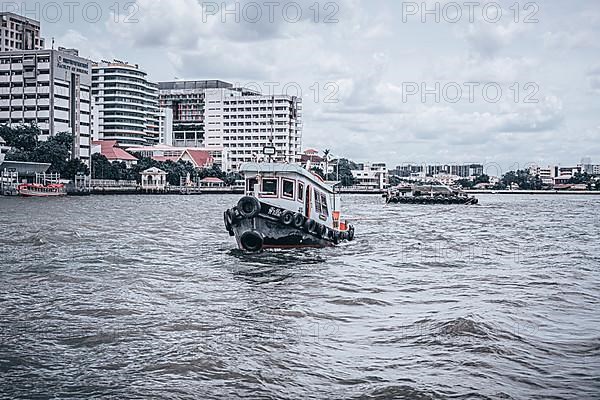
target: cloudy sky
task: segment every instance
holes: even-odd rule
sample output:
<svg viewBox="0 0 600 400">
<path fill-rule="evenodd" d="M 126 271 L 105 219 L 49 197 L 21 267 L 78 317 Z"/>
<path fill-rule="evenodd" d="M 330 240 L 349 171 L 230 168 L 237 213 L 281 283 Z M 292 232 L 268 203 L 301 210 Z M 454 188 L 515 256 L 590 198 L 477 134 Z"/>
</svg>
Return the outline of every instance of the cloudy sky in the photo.
<svg viewBox="0 0 600 400">
<path fill-rule="evenodd" d="M 304 102 L 304 147 L 330 148 L 333 153 L 359 161 L 383 161 L 392 166 L 408 162 L 479 162 L 505 169 L 531 164 L 576 163 L 586 155 L 600 163 L 600 6 L 597 0 L 472 2 L 429 1 L 407 2 L 389 0 L 316 2 L 312 0 L 239 2 L 199 2 L 195 0 L 137 0 L 133 2 L 82 2 L 73 7 L 60 2 L 61 14 L 39 2 L 26 2 L 29 15 L 37 12 L 43 21 L 43 33 L 49 44 L 54 36 L 57 45 L 78 47 L 82 55 L 96 59 L 119 59 L 140 64 L 155 81 L 179 79 L 219 79 L 261 88 L 265 92 L 301 92 Z M 2 5 L 22 7 L 22 1 Z"/>
</svg>

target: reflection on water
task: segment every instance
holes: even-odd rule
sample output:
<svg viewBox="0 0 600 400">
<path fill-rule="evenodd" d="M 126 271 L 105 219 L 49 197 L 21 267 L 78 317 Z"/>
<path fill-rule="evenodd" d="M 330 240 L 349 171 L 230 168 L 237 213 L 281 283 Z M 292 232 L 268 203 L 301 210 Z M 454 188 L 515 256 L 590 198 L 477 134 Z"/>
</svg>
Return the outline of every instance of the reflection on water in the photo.
<svg viewBox="0 0 600 400">
<path fill-rule="evenodd" d="M 275 251 L 252 255 L 241 252 L 222 226 L 222 211 L 236 202 L 236 196 L 164 197 L 109 197 L 32 199 L 0 198 L 0 305 L 3 311 L 0 321 L 0 393 L 7 398 L 246 398 L 455 399 L 596 398 L 600 392 L 600 320 L 599 307 L 600 257 L 595 246 L 600 233 L 599 198 L 574 196 L 501 197 L 483 196 L 478 207 L 399 205 L 386 206 L 378 196 L 345 196 L 345 204 L 357 227 L 357 241 L 336 248 Z"/>
</svg>

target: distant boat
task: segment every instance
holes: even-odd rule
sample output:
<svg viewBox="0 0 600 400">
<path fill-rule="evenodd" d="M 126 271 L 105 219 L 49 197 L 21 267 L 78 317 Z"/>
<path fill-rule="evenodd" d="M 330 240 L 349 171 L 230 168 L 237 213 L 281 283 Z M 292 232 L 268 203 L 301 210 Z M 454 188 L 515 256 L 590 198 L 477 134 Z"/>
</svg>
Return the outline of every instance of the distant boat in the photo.
<svg viewBox="0 0 600 400">
<path fill-rule="evenodd" d="M 459 190 L 454 190 L 445 185 L 438 184 L 432 185 L 415 185 L 411 188 L 401 187 L 389 190 L 385 197 L 387 203 L 400 204 L 453 204 L 474 205 L 478 204 L 478 199 L 467 195 Z"/>
<path fill-rule="evenodd" d="M 50 184 L 46 185 L 38 184 L 23 184 L 18 186 L 17 190 L 19 194 L 24 197 L 50 197 L 67 196 L 65 185 L 61 184 Z"/>
</svg>

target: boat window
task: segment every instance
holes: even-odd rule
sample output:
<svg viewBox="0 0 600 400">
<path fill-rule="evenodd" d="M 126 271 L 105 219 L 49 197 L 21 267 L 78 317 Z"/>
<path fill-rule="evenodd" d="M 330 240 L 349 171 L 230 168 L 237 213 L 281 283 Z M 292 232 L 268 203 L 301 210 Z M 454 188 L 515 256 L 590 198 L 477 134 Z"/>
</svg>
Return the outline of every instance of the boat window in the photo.
<svg viewBox="0 0 600 400">
<path fill-rule="evenodd" d="M 302 202 L 303 200 L 304 202 L 304 184 L 301 182 L 299 182 L 298 185 L 298 200 Z"/>
<path fill-rule="evenodd" d="M 321 198 L 321 194 L 319 191 L 315 190 L 314 189 L 315 205 L 315 209 L 318 214 L 322 214 L 322 207 Z"/>
<path fill-rule="evenodd" d="M 321 202 L 322 214 L 327 216 L 329 215 L 328 210 L 327 197 L 325 194 L 321 194 Z"/>
<path fill-rule="evenodd" d="M 283 182 L 282 186 L 283 186 L 282 192 L 282 196 L 285 198 L 289 198 L 293 200 L 294 198 L 294 188 L 295 184 L 294 181 L 283 179 L 282 182 Z"/>
<path fill-rule="evenodd" d="M 276 195 L 277 193 L 277 184 L 278 180 L 276 179 L 263 179 L 262 182 L 262 192 L 263 194 L 272 195 Z"/>
<path fill-rule="evenodd" d="M 258 185 L 258 180 L 255 178 L 251 178 L 247 180 L 247 190 L 248 192 L 252 192 L 254 189 L 254 187 L 257 183 Z"/>
</svg>

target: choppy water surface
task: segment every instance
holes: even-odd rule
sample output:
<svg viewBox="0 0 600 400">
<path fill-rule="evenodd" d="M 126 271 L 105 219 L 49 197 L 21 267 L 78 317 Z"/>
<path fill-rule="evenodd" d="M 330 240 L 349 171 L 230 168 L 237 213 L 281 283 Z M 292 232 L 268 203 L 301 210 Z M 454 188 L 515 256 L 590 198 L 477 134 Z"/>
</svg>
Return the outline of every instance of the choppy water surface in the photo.
<svg viewBox="0 0 600 400">
<path fill-rule="evenodd" d="M 240 253 L 222 226 L 222 210 L 235 204 L 236 196 L 166 197 L 118 197 L 49 199 L 0 198 L 0 394 L 7 398 L 182 398 L 455 399 L 600 399 L 600 197 L 481 196 L 481 207 L 398 205 L 386 207 L 377 196 L 347 196 L 344 200 L 349 214 L 356 218 L 358 241 L 334 249 L 274 252 L 251 256 Z"/>
</svg>

